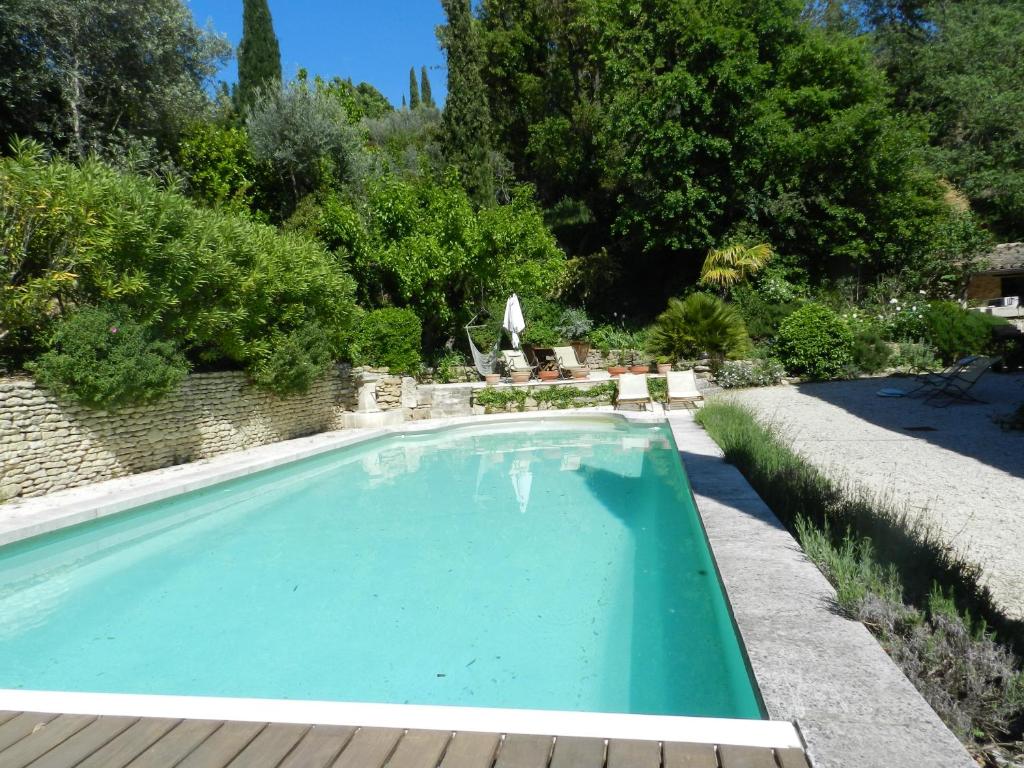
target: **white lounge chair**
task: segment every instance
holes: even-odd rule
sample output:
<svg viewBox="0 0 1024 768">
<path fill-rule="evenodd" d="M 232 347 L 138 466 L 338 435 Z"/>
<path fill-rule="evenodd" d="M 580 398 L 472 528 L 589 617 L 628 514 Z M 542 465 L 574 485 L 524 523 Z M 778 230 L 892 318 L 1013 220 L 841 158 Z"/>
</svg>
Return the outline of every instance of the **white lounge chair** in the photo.
<svg viewBox="0 0 1024 768">
<path fill-rule="evenodd" d="M 616 409 L 625 404 L 634 404 L 641 405 L 645 411 L 650 403 L 653 410 L 653 402 L 648 388 L 646 375 L 623 373 L 618 378 L 618 394 L 616 400 Z"/>
<path fill-rule="evenodd" d="M 508 375 L 515 373 L 528 372 L 532 375 L 535 371 L 535 366 L 530 364 L 521 350 L 502 350 L 500 354 L 502 363 Z"/>
<path fill-rule="evenodd" d="M 677 405 L 683 405 L 688 408 L 696 408 L 698 402 L 703 401 L 703 396 L 698 389 L 693 369 L 681 371 L 667 372 L 667 394 L 666 409 L 670 409 Z"/>
<path fill-rule="evenodd" d="M 571 378 L 573 370 L 578 370 L 587 369 L 586 365 L 579 362 L 575 350 L 570 346 L 553 347 L 553 351 L 556 358 L 557 365 L 563 378 Z"/>
</svg>

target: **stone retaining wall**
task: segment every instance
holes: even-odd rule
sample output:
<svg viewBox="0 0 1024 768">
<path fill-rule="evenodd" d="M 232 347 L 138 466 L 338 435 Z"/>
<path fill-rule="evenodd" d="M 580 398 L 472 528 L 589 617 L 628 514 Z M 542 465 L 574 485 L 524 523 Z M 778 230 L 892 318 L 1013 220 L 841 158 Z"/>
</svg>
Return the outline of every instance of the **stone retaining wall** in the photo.
<svg viewBox="0 0 1024 768">
<path fill-rule="evenodd" d="M 19 496 L 32 496 L 305 435 L 341 427 L 341 413 L 354 408 L 356 393 L 353 372 L 345 365 L 334 370 L 306 394 L 282 398 L 250 386 L 244 374 L 236 372 L 197 374 L 189 376 L 177 393 L 153 405 L 120 409 L 113 412 L 97 411 L 59 400 L 27 378 L 0 379 L 0 501 Z"/>
</svg>

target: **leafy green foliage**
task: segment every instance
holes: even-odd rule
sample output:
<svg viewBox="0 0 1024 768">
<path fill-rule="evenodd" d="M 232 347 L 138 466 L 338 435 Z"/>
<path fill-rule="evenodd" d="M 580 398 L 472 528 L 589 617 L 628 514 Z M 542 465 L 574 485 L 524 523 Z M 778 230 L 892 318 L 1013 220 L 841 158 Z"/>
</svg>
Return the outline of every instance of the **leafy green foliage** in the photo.
<svg viewBox="0 0 1024 768">
<path fill-rule="evenodd" d="M 251 106 L 260 92 L 276 90 L 282 79 L 279 44 L 275 33 L 267 0 L 243 0 L 243 21 L 242 36 L 238 48 L 238 85 L 237 94 L 239 107 L 243 112 Z"/>
<path fill-rule="evenodd" d="M 231 51 L 226 41 L 211 31 L 198 29 L 189 8 L 179 0 L 11 0 L 0 4 L 0 146 L 6 148 L 15 136 L 35 139 L 80 158 L 130 136 L 154 138 L 161 149 L 170 149 L 179 133 L 205 105 L 203 86 Z"/>
<path fill-rule="evenodd" d="M 700 278 L 701 284 L 727 289 L 752 276 L 764 268 L 774 255 L 770 245 L 763 243 L 751 246 L 738 243 L 726 247 L 709 251 L 702 267 Z"/>
<path fill-rule="evenodd" d="M 852 361 L 853 335 L 840 317 L 832 310 L 822 304 L 808 303 L 793 313 L 781 323 L 776 342 L 776 351 L 788 371 L 816 379 L 827 379 L 840 376 Z"/>
<path fill-rule="evenodd" d="M 110 409 L 153 402 L 176 390 L 189 371 L 186 360 L 170 341 L 156 340 L 148 328 L 108 309 L 86 307 L 69 314 L 57 323 L 48 339 L 47 350 L 28 366 L 41 386 L 93 408 Z"/>
<path fill-rule="evenodd" d="M 422 328 L 418 316 L 409 309 L 385 308 L 367 312 L 361 320 L 352 351 L 353 362 L 358 365 L 388 368 L 392 373 L 412 375 L 418 373 L 421 365 L 421 340 Z"/>
<path fill-rule="evenodd" d="M 0 304 L 0 323 L 12 332 L 0 339 L 0 354 L 17 363 L 36 355 L 46 329 L 65 307 L 106 304 L 152 328 L 155 338 L 175 339 L 191 360 L 205 364 L 228 363 L 254 373 L 270 357 L 277 339 L 314 322 L 324 331 L 334 358 L 346 353 L 354 314 L 353 282 L 337 262 L 313 242 L 224 212 L 198 208 L 179 194 L 160 189 L 153 181 L 116 172 L 94 161 L 77 167 L 61 161 L 46 162 L 38 148 L 24 147 L 16 157 L 0 159 L 0 267 L 8 277 Z"/>
<path fill-rule="evenodd" d="M 314 383 L 325 374 L 335 360 L 335 351 L 327 334 L 316 323 L 308 323 L 289 332 L 277 332 L 270 337 L 270 353 L 257 365 L 254 375 L 255 382 L 264 389 L 280 395 L 300 394 L 307 392 Z"/>
<path fill-rule="evenodd" d="M 876 328 L 865 328 L 855 333 L 852 350 L 852 363 L 856 370 L 866 373 L 875 373 L 883 370 L 889 362 L 892 356 L 892 351 L 886 342 L 880 330 Z"/>
<path fill-rule="evenodd" d="M 586 340 L 593 326 L 593 322 L 584 309 L 580 308 L 566 308 L 560 318 L 556 329 L 564 340 Z"/>
<path fill-rule="evenodd" d="M 712 295 L 701 293 L 694 293 L 684 299 L 670 299 L 668 307 L 657 319 L 650 331 L 648 342 L 649 351 L 669 361 L 698 357 L 706 353 L 720 360 L 728 357 L 736 357 L 746 353 L 750 344 L 742 318 L 735 307 Z"/>
<path fill-rule="evenodd" d="M 257 160 L 268 164 L 277 175 L 285 197 L 291 204 L 282 212 L 287 216 L 304 196 L 327 185 L 342 185 L 355 181 L 363 174 L 365 162 L 363 146 L 358 131 L 349 123 L 342 104 L 326 92 L 301 80 L 257 94 L 246 121 L 253 155 Z"/>
<path fill-rule="evenodd" d="M 427 70 L 426 66 L 422 66 L 421 69 L 421 87 L 420 87 L 423 106 L 429 108 L 433 108 L 436 106 L 432 97 L 432 92 Z"/>
<path fill-rule="evenodd" d="M 774 338 L 782 321 L 800 307 L 800 303 L 791 300 L 779 302 L 766 299 L 760 291 L 756 291 L 748 286 L 739 285 L 732 292 L 732 298 L 744 320 L 750 337 L 758 341 L 766 341 Z"/>
<path fill-rule="evenodd" d="M 725 361 L 719 367 L 715 375 L 717 384 L 723 388 L 734 388 L 764 386 L 772 386 L 781 382 L 785 374 L 784 368 L 778 361 L 769 359 Z"/>
<path fill-rule="evenodd" d="M 418 109 L 420 105 L 420 99 L 419 90 L 415 67 L 411 67 L 409 74 L 409 90 L 410 94 L 409 103 L 409 109 L 412 110 Z"/>
<path fill-rule="evenodd" d="M 528 389 L 520 387 L 500 388 L 489 387 L 474 391 L 474 404 L 484 406 L 488 412 L 514 410 L 525 411 L 527 399 L 533 399 L 540 405 L 555 409 L 562 409 L 586 407 L 611 403 L 618 392 L 615 382 L 603 382 L 589 387 L 547 386 Z"/>
<path fill-rule="evenodd" d="M 178 147 L 177 163 L 181 171 L 185 174 L 191 196 L 211 207 L 222 207 L 239 212 L 251 212 L 257 203 L 259 181 L 267 174 L 268 169 L 256 161 L 252 154 L 247 132 L 239 128 L 228 127 L 209 122 L 197 122 L 187 131 Z"/>
<path fill-rule="evenodd" d="M 445 157 L 459 170 L 463 184 L 472 198 L 479 203 L 490 203 L 493 199 L 493 181 L 490 170 L 491 123 L 482 76 L 484 61 L 471 11 L 470 0 L 441 0 L 448 22 L 438 29 L 439 40 L 446 54 L 448 65 L 448 91 L 443 116 Z"/>
<path fill-rule="evenodd" d="M 993 339 L 993 329 L 997 326 L 1007 324 L 1004 319 L 976 312 L 964 311 L 956 302 L 932 302 L 925 313 L 925 322 L 927 330 L 927 340 L 938 352 L 943 363 L 948 364 L 966 355 L 983 353 L 991 346 Z"/>
</svg>

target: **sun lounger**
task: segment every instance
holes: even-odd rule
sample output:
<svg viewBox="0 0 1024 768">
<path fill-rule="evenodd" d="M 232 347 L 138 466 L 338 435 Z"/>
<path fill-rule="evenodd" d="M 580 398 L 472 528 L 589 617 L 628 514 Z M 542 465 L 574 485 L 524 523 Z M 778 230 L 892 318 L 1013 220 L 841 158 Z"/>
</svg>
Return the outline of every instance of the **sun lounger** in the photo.
<svg viewBox="0 0 1024 768">
<path fill-rule="evenodd" d="M 531 365 L 527 360 L 523 352 L 519 350 L 501 350 L 501 357 L 502 364 L 508 374 L 517 373 L 528 372 L 532 374 L 535 370 L 535 366 Z"/>
<path fill-rule="evenodd" d="M 653 402 L 648 388 L 646 375 L 623 373 L 618 378 L 618 392 L 616 400 L 616 409 L 625 404 L 632 404 L 641 405 L 645 411 L 650 403 L 653 410 Z"/>
<path fill-rule="evenodd" d="M 671 371 L 667 373 L 667 395 L 666 408 L 671 409 L 677 405 L 681 405 L 690 408 L 696 408 L 698 402 L 703 401 L 703 396 L 697 386 L 694 370 L 685 370 L 683 371 Z"/>
<path fill-rule="evenodd" d="M 917 386 L 902 393 L 906 396 L 914 397 L 930 395 L 937 388 L 941 388 L 980 357 L 976 355 L 971 355 L 958 360 L 940 372 L 925 372 L 914 376 Z"/>
<path fill-rule="evenodd" d="M 586 369 L 587 366 L 579 362 L 574 349 L 569 345 L 564 347 L 553 347 L 557 365 L 563 378 L 572 378 L 572 371 Z"/>
<path fill-rule="evenodd" d="M 983 402 L 968 392 L 977 382 L 1001 358 L 995 357 L 976 357 L 968 364 L 962 367 L 942 382 L 934 385 L 934 389 L 925 397 L 925 402 L 943 407 L 955 402 L 972 402 L 979 403 Z"/>
</svg>

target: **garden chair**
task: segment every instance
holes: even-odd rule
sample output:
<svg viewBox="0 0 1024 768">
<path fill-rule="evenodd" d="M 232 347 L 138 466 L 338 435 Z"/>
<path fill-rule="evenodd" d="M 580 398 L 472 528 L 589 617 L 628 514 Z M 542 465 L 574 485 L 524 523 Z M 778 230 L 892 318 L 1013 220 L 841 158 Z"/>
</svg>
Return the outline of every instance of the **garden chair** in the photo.
<svg viewBox="0 0 1024 768">
<path fill-rule="evenodd" d="M 671 371 L 666 374 L 667 380 L 667 392 L 666 409 L 670 410 L 677 405 L 682 405 L 688 408 L 698 408 L 698 402 L 703 402 L 703 396 L 698 388 L 694 371 L 690 369 L 682 371 Z"/>
<path fill-rule="evenodd" d="M 636 374 L 623 373 L 618 378 L 618 391 L 616 401 L 616 409 L 625 404 L 634 404 L 642 406 L 643 410 L 647 410 L 647 405 L 651 404 L 653 411 L 653 402 L 648 388 L 646 375 Z"/>
<path fill-rule="evenodd" d="M 976 355 L 969 355 L 958 360 L 938 373 L 932 372 L 918 373 L 915 377 L 916 387 L 901 393 L 905 396 L 915 397 L 929 395 L 936 389 L 942 387 L 966 368 L 980 358 Z"/>
<path fill-rule="evenodd" d="M 553 347 L 557 366 L 563 378 L 571 378 L 573 370 L 581 370 L 587 367 L 579 362 L 574 349 L 570 346 Z"/>
<path fill-rule="evenodd" d="M 529 372 L 531 374 L 535 373 L 536 366 L 531 365 L 527 360 L 524 353 L 519 350 L 502 350 L 500 354 L 503 366 L 508 374 Z"/>
<path fill-rule="evenodd" d="M 962 367 L 940 384 L 935 385 L 935 389 L 926 396 L 925 401 L 942 408 L 954 402 L 969 402 L 980 403 L 984 402 L 972 395 L 969 391 L 986 372 L 1002 358 L 996 357 L 976 357 L 968 364 Z"/>
</svg>

